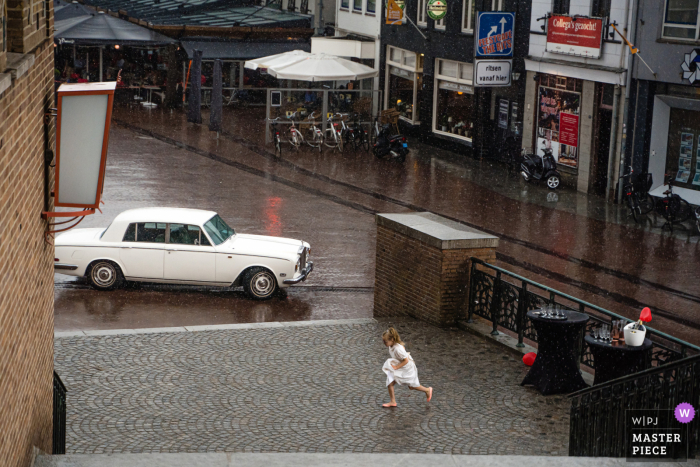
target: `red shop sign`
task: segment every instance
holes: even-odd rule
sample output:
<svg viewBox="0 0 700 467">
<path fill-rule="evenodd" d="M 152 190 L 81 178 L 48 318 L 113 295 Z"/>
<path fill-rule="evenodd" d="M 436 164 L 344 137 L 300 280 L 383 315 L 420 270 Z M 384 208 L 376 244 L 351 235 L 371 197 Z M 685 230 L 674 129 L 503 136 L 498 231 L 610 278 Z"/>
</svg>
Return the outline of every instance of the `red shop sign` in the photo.
<svg viewBox="0 0 700 467">
<path fill-rule="evenodd" d="M 600 58 L 601 54 L 603 19 L 562 16 L 553 16 L 548 19 L 546 52 L 549 52 L 580 56 L 591 58 Z"/>
<path fill-rule="evenodd" d="M 579 117 L 580 116 L 564 112 L 560 112 L 559 133 L 559 143 L 576 147 L 578 146 Z"/>
</svg>

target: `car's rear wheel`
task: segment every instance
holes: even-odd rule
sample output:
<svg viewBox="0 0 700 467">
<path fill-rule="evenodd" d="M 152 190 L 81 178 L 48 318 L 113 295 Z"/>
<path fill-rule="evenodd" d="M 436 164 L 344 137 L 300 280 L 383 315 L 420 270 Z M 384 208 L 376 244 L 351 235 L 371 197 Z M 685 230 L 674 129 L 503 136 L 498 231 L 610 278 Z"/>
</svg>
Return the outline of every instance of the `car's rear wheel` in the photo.
<svg viewBox="0 0 700 467">
<path fill-rule="evenodd" d="M 266 269 L 261 267 L 250 268 L 245 274 L 243 282 L 244 290 L 249 297 L 256 300 L 266 300 L 272 298 L 278 290 L 278 285 L 275 277 L 273 273 Z"/>
<path fill-rule="evenodd" d="M 105 260 L 100 260 L 91 264 L 89 268 L 88 277 L 91 284 L 95 289 L 102 290 L 113 290 L 122 284 L 124 280 L 121 270 L 115 263 Z"/>
</svg>

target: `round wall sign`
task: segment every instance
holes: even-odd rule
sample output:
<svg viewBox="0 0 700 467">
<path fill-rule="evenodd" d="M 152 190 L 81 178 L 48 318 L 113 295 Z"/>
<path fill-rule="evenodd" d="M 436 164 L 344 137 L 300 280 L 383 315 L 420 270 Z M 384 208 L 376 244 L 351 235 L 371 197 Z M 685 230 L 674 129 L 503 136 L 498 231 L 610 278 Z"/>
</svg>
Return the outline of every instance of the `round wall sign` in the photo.
<svg viewBox="0 0 700 467">
<path fill-rule="evenodd" d="M 428 16 L 433 20 L 438 21 L 444 18 L 447 12 L 447 5 L 446 0 L 429 0 L 427 7 Z"/>
</svg>

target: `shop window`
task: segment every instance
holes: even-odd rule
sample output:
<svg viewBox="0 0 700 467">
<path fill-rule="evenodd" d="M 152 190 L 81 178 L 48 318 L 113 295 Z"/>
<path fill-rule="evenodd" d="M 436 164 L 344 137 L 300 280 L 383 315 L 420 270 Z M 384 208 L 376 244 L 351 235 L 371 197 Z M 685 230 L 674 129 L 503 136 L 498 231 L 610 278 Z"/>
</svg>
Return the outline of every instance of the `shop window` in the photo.
<svg viewBox="0 0 700 467">
<path fill-rule="evenodd" d="M 353 10 L 361 12 L 363 7 L 363 1 L 361 0 L 353 0 Z"/>
<path fill-rule="evenodd" d="M 698 0 L 666 0 L 663 30 L 662 35 L 669 38 L 691 40 L 696 40 L 698 36 L 697 34 L 698 18 Z"/>
<path fill-rule="evenodd" d="M 476 14 L 475 11 L 475 0 L 463 0 L 463 7 L 462 28 L 462 32 L 472 33 L 474 29 L 475 19 Z"/>
<path fill-rule="evenodd" d="M 670 114 L 666 163 L 665 171 L 673 181 L 673 185 L 689 189 L 700 190 L 700 112 L 676 108 L 671 108 Z"/>
<path fill-rule="evenodd" d="M 438 59 L 436 68 L 434 105 L 433 114 L 433 131 L 439 133 L 462 139 L 472 140 L 473 136 L 475 107 L 472 82 L 473 72 L 473 64 Z"/>
<path fill-rule="evenodd" d="M 388 46 L 387 63 L 386 95 L 385 108 L 394 108 L 399 111 L 401 118 L 413 124 L 419 124 L 418 104 L 420 100 L 422 84 L 422 71 L 424 56 L 413 52 Z"/>
<path fill-rule="evenodd" d="M 340 8 L 343 9 L 349 9 L 349 0 L 341 0 L 341 3 Z"/>
<path fill-rule="evenodd" d="M 417 24 L 420 26 L 427 26 L 427 8 L 426 6 L 427 0 L 418 0 L 417 19 Z M 470 1 L 466 0 L 464 1 Z"/>
<path fill-rule="evenodd" d="M 591 4 L 591 16 L 596 17 L 603 18 L 610 17 L 611 5 L 611 0 L 593 0 Z"/>
<path fill-rule="evenodd" d="M 372 13 L 373 15 L 376 11 L 376 0 L 367 0 L 367 13 Z"/>
<path fill-rule="evenodd" d="M 570 0 L 553 0 L 552 9 L 552 13 L 555 15 L 568 15 L 570 7 Z"/>
</svg>

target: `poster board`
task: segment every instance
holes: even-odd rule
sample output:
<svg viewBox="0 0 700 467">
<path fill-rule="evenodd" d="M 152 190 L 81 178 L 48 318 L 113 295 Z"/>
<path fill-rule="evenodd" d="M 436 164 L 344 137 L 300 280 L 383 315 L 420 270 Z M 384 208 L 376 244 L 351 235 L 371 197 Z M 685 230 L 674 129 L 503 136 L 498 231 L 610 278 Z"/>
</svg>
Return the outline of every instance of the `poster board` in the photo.
<svg viewBox="0 0 700 467">
<path fill-rule="evenodd" d="M 551 148 L 554 157 L 558 164 L 574 168 L 578 168 L 578 145 L 580 122 L 581 93 L 541 86 L 538 91 L 537 143 L 536 150 L 538 155 L 544 155 L 544 148 Z"/>
<path fill-rule="evenodd" d="M 547 22 L 547 35 L 546 52 L 578 56 L 589 58 L 598 59 L 601 57 L 601 53 L 603 30 L 603 20 L 599 18 L 572 17 L 566 16 L 551 16 Z"/>
<path fill-rule="evenodd" d="M 400 5 L 394 0 L 387 0 L 386 17 L 386 24 L 396 25 L 399 24 L 403 24 L 403 16 L 404 12 Z"/>
</svg>

